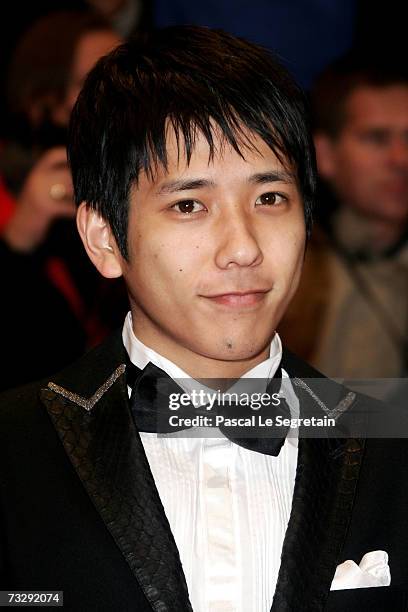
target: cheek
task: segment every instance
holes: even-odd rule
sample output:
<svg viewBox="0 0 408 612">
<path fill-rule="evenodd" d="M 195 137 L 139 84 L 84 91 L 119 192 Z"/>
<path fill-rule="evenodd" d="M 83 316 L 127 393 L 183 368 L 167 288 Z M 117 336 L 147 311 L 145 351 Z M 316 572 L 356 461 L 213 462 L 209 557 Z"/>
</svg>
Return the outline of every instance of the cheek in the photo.
<svg viewBox="0 0 408 612">
<path fill-rule="evenodd" d="M 132 260 L 137 271 L 134 276 L 135 289 L 142 292 L 147 290 L 150 295 L 155 294 L 157 301 L 164 302 L 174 300 L 174 295 L 179 296 L 178 300 L 182 300 L 183 294 L 191 293 L 197 281 L 198 271 L 204 268 L 205 257 L 203 245 L 198 241 L 188 241 L 182 235 L 176 234 L 169 240 L 168 236 L 162 237 L 158 234 L 151 234 L 139 235 L 132 250 Z"/>
<path fill-rule="evenodd" d="M 367 198 L 370 202 L 372 197 L 376 192 L 378 179 L 382 174 L 382 162 L 374 155 L 370 155 L 364 150 L 360 156 L 356 156 L 348 161 L 344 175 L 341 197 L 345 201 L 349 200 L 357 204 L 364 203 Z"/>
<path fill-rule="evenodd" d="M 381 155 L 379 155 L 369 147 L 360 144 L 356 144 L 345 149 L 339 160 L 339 171 L 352 183 L 350 187 L 370 177 L 371 172 L 374 172 L 381 164 Z"/>
<path fill-rule="evenodd" d="M 304 256 L 306 236 L 305 224 L 302 209 L 301 213 L 291 220 L 286 226 L 276 231 L 268 249 L 268 258 L 271 266 L 278 278 L 290 280 L 294 275 L 298 274 L 302 264 Z"/>
<path fill-rule="evenodd" d="M 306 234 L 304 224 L 299 223 L 299 226 L 283 234 L 278 246 L 272 263 L 274 272 L 274 289 L 271 294 L 273 309 L 271 313 L 270 320 L 274 321 L 275 329 L 283 316 L 298 288 L 302 273 L 303 267 L 306 244 Z"/>
</svg>

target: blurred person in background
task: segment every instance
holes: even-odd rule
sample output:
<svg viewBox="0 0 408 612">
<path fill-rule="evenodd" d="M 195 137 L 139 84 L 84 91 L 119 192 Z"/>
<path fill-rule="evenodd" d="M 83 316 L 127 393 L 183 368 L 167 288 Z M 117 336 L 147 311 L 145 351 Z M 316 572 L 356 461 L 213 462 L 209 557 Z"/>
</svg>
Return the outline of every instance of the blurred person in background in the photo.
<svg viewBox="0 0 408 612">
<path fill-rule="evenodd" d="M 94 318 L 92 311 L 100 283 L 84 255 L 78 248 L 71 178 L 66 159 L 65 140 L 69 116 L 86 75 L 98 59 L 119 44 L 120 40 L 105 20 L 90 12 L 64 12 L 51 14 L 38 20 L 24 35 L 17 46 L 11 63 L 8 83 L 9 103 L 13 118 L 9 139 L 3 143 L 0 152 L 1 191 L 0 196 L 0 259 L 2 266 L 2 286 L 1 319 L 7 322 L 7 328 L 2 330 L 2 346 L 6 357 L 0 382 L 1 389 L 23 383 L 53 371 L 83 352 L 86 347 L 100 339 L 104 332 L 103 324 Z M 50 360 L 48 348 L 55 340 L 56 325 L 61 347 Z M 26 359 L 20 360 L 22 347 Z M 15 369 L 17 357 L 20 365 Z"/>
<path fill-rule="evenodd" d="M 322 187 L 319 205 L 320 224 L 316 226 L 307 256 L 301 285 L 280 330 L 289 347 L 330 376 L 352 378 L 402 377 L 407 375 L 408 295 L 408 81 L 406 74 L 394 73 L 390 67 L 375 67 L 364 60 L 347 56 L 324 71 L 313 88 L 312 97 L 315 119 L 315 144 Z"/>
</svg>

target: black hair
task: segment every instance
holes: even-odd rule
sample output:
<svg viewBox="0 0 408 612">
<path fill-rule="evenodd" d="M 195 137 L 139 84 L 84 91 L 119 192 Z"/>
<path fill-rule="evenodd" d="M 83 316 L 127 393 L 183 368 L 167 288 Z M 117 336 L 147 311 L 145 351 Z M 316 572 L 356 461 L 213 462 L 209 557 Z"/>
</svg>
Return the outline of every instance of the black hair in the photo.
<svg viewBox="0 0 408 612">
<path fill-rule="evenodd" d="M 325 68 L 316 80 L 311 89 L 311 97 L 314 131 L 323 132 L 334 139 L 338 137 L 347 121 L 347 103 L 351 94 L 358 88 L 366 86 L 381 89 L 396 85 L 408 86 L 408 70 L 399 66 L 390 65 L 386 58 L 375 58 L 371 55 L 363 53 L 352 51 L 339 58 Z"/>
<path fill-rule="evenodd" d="M 246 148 L 253 148 L 249 134 L 259 135 L 282 162 L 289 162 L 297 174 L 298 185 L 304 201 L 306 225 L 309 233 L 315 190 L 315 170 L 314 151 L 309 129 L 304 95 L 286 71 L 267 50 L 221 31 L 192 26 L 178 26 L 156 31 L 140 39 L 128 42 L 100 60 L 88 76 L 72 114 L 68 151 L 73 177 L 76 203 L 85 201 L 107 220 L 123 256 L 128 259 L 127 228 L 130 187 L 137 182 L 141 170 L 152 176 L 159 163 L 166 169 L 166 129 L 171 124 L 184 147 L 188 163 L 194 148 L 197 132 L 202 132 L 209 145 L 211 158 L 215 152 L 214 129 L 218 129 L 227 142 L 244 158 Z"/>
</svg>

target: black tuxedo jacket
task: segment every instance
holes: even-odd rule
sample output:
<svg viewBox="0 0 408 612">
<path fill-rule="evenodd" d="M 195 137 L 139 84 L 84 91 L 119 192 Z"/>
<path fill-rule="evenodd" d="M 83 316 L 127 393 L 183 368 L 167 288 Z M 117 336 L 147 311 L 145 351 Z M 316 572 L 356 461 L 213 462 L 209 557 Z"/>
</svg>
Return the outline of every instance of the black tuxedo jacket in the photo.
<svg viewBox="0 0 408 612">
<path fill-rule="evenodd" d="M 2 395 L 0 405 L 0 587 L 4 590 L 64 590 L 64 610 L 79 612 L 192 612 L 178 552 L 129 408 L 125 376 L 125 353 L 119 333 L 51 380 L 53 385 L 35 384 Z M 318 612 L 408 611 L 408 443 L 404 440 L 354 440 L 300 439 L 296 480 L 291 514 L 283 547 L 280 571 L 271 611 Z M 392 586 L 330 592 L 330 585 L 337 565 L 349 558 L 359 563 L 364 554 L 379 549 L 389 552 Z M 312 377 L 318 374 L 293 356 L 285 352 L 283 365 L 291 376 Z M 346 392 L 337 385 L 338 400 Z M 370 402 L 361 395 L 354 402 Z"/>
</svg>

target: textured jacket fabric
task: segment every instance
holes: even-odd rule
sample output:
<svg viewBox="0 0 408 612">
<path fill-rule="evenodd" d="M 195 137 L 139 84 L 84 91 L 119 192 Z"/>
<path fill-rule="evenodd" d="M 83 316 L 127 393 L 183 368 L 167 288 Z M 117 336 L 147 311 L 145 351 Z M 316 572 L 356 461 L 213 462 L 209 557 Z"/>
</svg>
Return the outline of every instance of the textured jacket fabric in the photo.
<svg viewBox="0 0 408 612">
<path fill-rule="evenodd" d="M 63 590 L 64 610 L 72 612 L 191 612 L 187 588 L 178 552 L 129 408 L 125 374 L 126 356 L 119 332 L 54 378 L 3 394 L 0 403 L 0 590 Z M 406 484 L 408 445 L 405 440 L 300 439 L 297 471 L 292 509 L 283 547 L 281 566 L 271 612 L 351 612 L 392 610 L 398 612 L 408 609 L 408 490 Z M 329 592 L 337 565 L 349 558 L 359 563 L 366 552 L 383 549 L 389 554 L 392 586 Z M 284 350 L 283 365 L 292 377 L 315 377 L 319 374 Z M 331 396 L 340 401 L 347 390 L 331 382 Z M 355 404 L 367 407 L 372 400 L 356 395 Z"/>
</svg>

